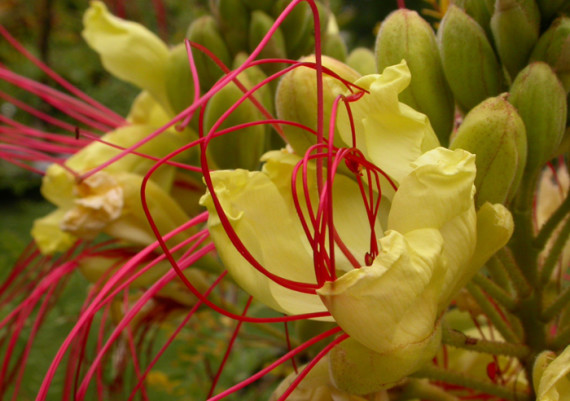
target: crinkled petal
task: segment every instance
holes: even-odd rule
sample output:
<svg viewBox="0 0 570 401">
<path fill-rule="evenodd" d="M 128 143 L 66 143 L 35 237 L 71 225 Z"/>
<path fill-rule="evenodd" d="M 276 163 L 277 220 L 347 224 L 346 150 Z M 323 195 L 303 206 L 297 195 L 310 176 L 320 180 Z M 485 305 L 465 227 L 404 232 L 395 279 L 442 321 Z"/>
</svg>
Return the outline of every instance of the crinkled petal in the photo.
<svg viewBox="0 0 570 401">
<path fill-rule="evenodd" d="M 439 146 L 439 142 L 429 122 L 427 116 L 398 101 L 398 94 L 406 88 L 410 81 L 410 73 L 406 63 L 402 63 L 385 68 L 382 74 L 376 74 L 365 76 L 356 81 L 355 85 L 361 87 L 369 92 L 356 102 L 350 103 L 355 127 L 357 147 L 364 152 L 371 161 L 398 182 L 412 170 L 412 162 L 425 152 Z M 352 144 L 352 137 L 348 115 L 341 107 L 338 119 L 339 131 L 344 142 Z"/>
<path fill-rule="evenodd" d="M 162 105 L 168 105 L 165 89 L 165 69 L 168 62 L 169 54 L 168 47 L 156 35 L 140 24 L 118 18 L 110 14 L 103 2 L 93 1 L 83 17 L 84 29 L 82 34 L 88 45 L 100 55 L 104 67 L 111 73 L 120 79 L 133 84 L 142 89 L 148 90 Z"/>
<path fill-rule="evenodd" d="M 442 260 L 443 239 L 438 230 L 426 228 L 413 231 L 403 235 L 395 231 L 389 231 L 380 241 L 381 249 L 380 253 L 371 266 L 366 266 L 347 273 L 333 282 L 327 282 L 318 292 L 329 311 L 341 328 L 354 339 L 366 347 L 381 354 L 388 353 L 408 345 L 421 342 L 433 334 L 435 323 L 439 319 L 437 305 L 443 279 L 444 268 Z"/>
<path fill-rule="evenodd" d="M 475 163 L 475 156 L 463 150 L 452 151 L 444 148 L 437 148 L 421 156 L 412 164 L 413 169 L 408 176 L 403 179 L 394 197 L 388 221 L 388 228 L 403 233 L 419 228 L 429 227 L 439 229 L 456 217 L 461 215 L 474 206 L 473 199 L 475 189 L 473 184 L 476 172 Z"/>
</svg>

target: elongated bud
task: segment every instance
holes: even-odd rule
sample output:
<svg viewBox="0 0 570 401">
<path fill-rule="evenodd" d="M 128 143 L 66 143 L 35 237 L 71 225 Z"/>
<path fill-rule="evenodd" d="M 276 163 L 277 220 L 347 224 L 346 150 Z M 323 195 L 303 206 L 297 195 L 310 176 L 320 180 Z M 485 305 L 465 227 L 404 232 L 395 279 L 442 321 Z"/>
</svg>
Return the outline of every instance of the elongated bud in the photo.
<svg viewBox="0 0 570 401">
<path fill-rule="evenodd" d="M 231 54 L 234 55 L 241 51 L 246 51 L 248 43 L 248 32 L 250 15 L 248 10 L 241 0 L 216 0 L 212 11 L 216 19 L 220 31 Z"/>
<path fill-rule="evenodd" d="M 285 19 L 280 27 L 284 35 L 287 39 L 285 43 L 287 51 L 288 57 L 292 59 L 297 59 L 305 54 L 308 49 L 307 45 L 314 42 L 314 38 L 311 33 L 313 26 L 311 10 L 308 2 L 302 2 L 297 5 Z M 276 17 L 281 14 L 291 1 L 287 0 L 278 0 L 275 5 L 273 15 Z"/>
<path fill-rule="evenodd" d="M 514 107 L 506 100 L 506 95 L 487 99 L 470 111 L 459 128 L 456 136 L 449 148 L 453 149 L 462 148 L 476 155 L 477 176 L 474 183 L 477 189 L 476 198 L 476 204 L 478 208 L 486 202 L 508 204 L 518 189 L 524 170 L 527 154 L 527 143 L 524 123 Z"/>
<path fill-rule="evenodd" d="M 228 67 L 231 62 L 231 57 L 228 49 L 214 19 L 211 15 L 205 15 L 194 21 L 190 26 L 187 33 L 187 37 L 191 42 L 195 42 L 205 47 L 213 53 Z M 198 50 L 193 49 L 193 55 L 200 81 L 201 86 L 203 90 L 207 90 L 223 75 L 223 71 L 209 56 Z"/>
<path fill-rule="evenodd" d="M 234 169 L 239 168 L 254 170 L 258 167 L 260 157 L 264 150 L 266 126 L 261 125 L 255 125 L 239 129 L 237 132 L 232 132 L 213 139 L 208 146 L 208 153 L 220 169 Z M 220 117 L 243 96 L 243 92 L 232 82 L 217 92 L 207 104 L 204 116 L 204 127 L 206 132 L 210 130 Z M 230 128 L 241 124 L 245 124 L 261 120 L 263 115 L 251 101 L 247 100 L 226 118 L 218 129 Z M 245 74 L 240 74 L 239 79 L 248 89 L 252 86 Z"/>
<path fill-rule="evenodd" d="M 496 46 L 501 60 L 511 77 L 514 79 L 520 70 L 526 66 L 531 52 L 538 39 L 540 26 L 540 16 L 538 8 L 534 0 L 496 0 L 495 5 L 495 10 L 491 19 L 491 28 Z"/>
<path fill-rule="evenodd" d="M 340 61 L 346 61 L 347 55 L 347 47 L 339 33 L 328 33 L 324 36 L 323 41 L 322 54 L 323 54 L 336 59 Z"/>
<path fill-rule="evenodd" d="M 400 9 L 390 14 L 383 22 L 377 36 L 375 50 L 378 71 L 382 71 L 385 67 L 399 63 L 402 59 L 406 60 L 412 76 L 410 86 L 401 93 L 399 97 L 400 101 L 427 115 L 442 145 L 447 146 L 453 126 L 455 104 L 453 96 L 445 78 L 434 32 L 429 24 L 414 11 Z"/>
<path fill-rule="evenodd" d="M 194 83 L 191 72 L 187 50 L 184 44 L 180 44 L 171 49 L 166 69 L 165 80 L 166 92 L 172 111 L 177 114 L 191 105 L 194 98 Z"/>
<path fill-rule="evenodd" d="M 252 10 L 260 10 L 265 12 L 269 12 L 272 8 L 274 4 L 275 0 L 242 0 L 245 5 Z"/>
<path fill-rule="evenodd" d="M 252 52 L 258 45 L 275 23 L 275 20 L 270 16 L 262 11 L 253 11 L 251 15 L 251 20 L 249 28 L 249 51 Z M 271 37 L 269 41 L 262 50 L 258 58 L 285 58 L 287 55 L 284 36 L 280 28 L 278 28 Z M 277 64 L 265 64 L 263 68 L 268 73 L 274 72 L 281 67 Z"/>
<path fill-rule="evenodd" d="M 495 0 L 454 0 L 453 4 L 461 8 L 479 24 L 483 28 L 486 33 L 488 38 L 491 39 L 492 37 L 490 25 L 490 21 L 494 10 L 494 4 Z"/>
<path fill-rule="evenodd" d="M 276 109 L 278 118 L 302 124 L 316 131 L 317 127 L 317 114 L 316 73 L 313 68 L 305 67 L 299 67 L 285 75 L 280 82 L 276 94 Z M 316 137 L 303 129 L 283 124 L 283 130 L 288 142 L 298 155 L 303 155 L 309 147 L 316 143 Z M 323 89 L 324 97 L 323 101 L 324 121 L 326 126 L 331 116 L 331 107 L 336 97 L 346 91 L 345 85 L 337 79 L 323 73 Z M 360 76 L 356 71 L 339 61 L 323 56 L 322 61 L 323 65 L 336 73 L 341 77 L 350 82 L 356 81 Z M 335 145 L 343 145 L 337 128 L 335 132 Z M 314 55 L 300 60 L 306 62 L 314 62 Z"/>
<path fill-rule="evenodd" d="M 526 126 L 528 145 L 528 154 L 526 168 L 526 173 L 531 174 L 538 172 L 553 156 L 560 145 L 565 129 L 567 114 L 567 105 L 566 94 L 560 82 L 552 70 L 545 62 L 535 62 L 523 69 L 516 78 L 511 87 L 510 103 L 516 107 Z"/>
<path fill-rule="evenodd" d="M 570 92 L 570 17 L 561 17 L 554 21 L 550 28 L 541 36 L 532 52 L 531 57 L 531 61 L 543 61 L 549 64 L 564 86 L 566 92 Z"/>
<path fill-rule="evenodd" d="M 376 59 L 375 55 L 372 51 L 367 48 L 362 47 L 358 47 L 351 51 L 347 58 L 346 63 L 349 66 L 354 69 L 359 73 L 363 75 L 367 75 L 376 73 Z"/>
<path fill-rule="evenodd" d="M 535 0 L 540 10 L 542 16 L 544 20 L 548 21 L 555 17 L 557 13 L 564 10 L 568 11 L 569 4 L 567 0 Z"/>
<path fill-rule="evenodd" d="M 462 10 L 452 5 L 448 10 L 440 25 L 438 32 L 438 39 L 444 72 L 456 100 L 460 107 L 466 112 L 488 97 L 495 96 L 502 92 L 503 86 L 503 77 L 501 68 L 495 56 L 494 52 L 481 27 L 469 16 Z"/>
</svg>

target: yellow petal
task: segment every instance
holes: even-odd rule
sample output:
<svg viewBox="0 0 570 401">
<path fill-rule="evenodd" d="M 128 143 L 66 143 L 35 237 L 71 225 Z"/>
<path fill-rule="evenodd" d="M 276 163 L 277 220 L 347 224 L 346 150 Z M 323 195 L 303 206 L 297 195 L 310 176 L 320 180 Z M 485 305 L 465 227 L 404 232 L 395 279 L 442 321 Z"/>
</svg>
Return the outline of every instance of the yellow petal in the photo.
<svg viewBox="0 0 570 401">
<path fill-rule="evenodd" d="M 168 47 L 153 33 L 142 25 L 115 17 L 108 11 L 104 3 L 97 1 L 93 1 L 83 17 L 84 29 L 82 34 L 88 45 L 100 55 L 104 67 L 111 73 L 120 79 L 133 84 L 142 89 L 148 90 L 160 103 L 168 107 L 165 90 L 165 67 L 168 61 L 169 53 Z"/>
<path fill-rule="evenodd" d="M 439 146 L 439 142 L 429 122 L 427 116 L 398 101 L 398 94 L 406 88 L 410 81 L 410 73 L 405 62 L 386 68 L 383 73 L 365 76 L 356 81 L 355 85 L 359 86 L 368 91 L 361 99 L 350 104 L 355 125 L 357 147 L 364 152 L 367 157 L 385 172 L 398 182 L 412 170 L 411 163 L 426 151 Z M 348 144 L 352 144 L 350 124 L 347 114 L 342 107 L 338 119 L 338 124 L 342 139 Z"/>
<path fill-rule="evenodd" d="M 380 240 L 381 250 L 379 255 L 371 266 L 366 266 L 349 272 L 333 282 L 327 282 L 318 292 L 327 308 L 341 328 L 354 339 L 371 350 L 383 354 L 426 340 L 433 333 L 436 322 L 439 318 L 438 303 L 439 294 L 443 280 L 444 266 L 441 259 L 443 239 L 437 229 L 419 229 L 403 235 L 391 230 Z"/>
<path fill-rule="evenodd" d="M 77 238 L 70 234 L 63 231 L 59 226 L 66 211 L 67 210 L 59 209 L 43 217 L 35 220 L 31 232 L 31 234 L 43 255 L 44 254 L 48 255 L 57 252 L 63 252 L 67 250 L 73 245 Z"/>
</svg>

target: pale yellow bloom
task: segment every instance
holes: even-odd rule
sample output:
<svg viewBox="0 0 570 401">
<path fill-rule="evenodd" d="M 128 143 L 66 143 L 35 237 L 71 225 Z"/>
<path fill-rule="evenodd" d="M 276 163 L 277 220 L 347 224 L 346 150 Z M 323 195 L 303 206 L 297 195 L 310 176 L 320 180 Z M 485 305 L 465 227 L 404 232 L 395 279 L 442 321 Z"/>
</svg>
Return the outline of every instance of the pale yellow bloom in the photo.
<svg viewBox="0 0 570 401">
<path fill-rule="evenodd" d="M 440 341 L 440 319 L 453 297 L 477 271 L 491 255 L 508 241 L 513 229 L 511 214 L 501 205 L 486 204 L 476 213 L 474 202 L 475 157 L 466 151 L 437 148 L 438 142 L 426 116 L 397 101 L 399 93 L 405 88 L 410 79 L 406 64 L 386 68 L 383 74 L 363 77 L 354 83 L 369 92 L 351 105 L 355 125 L 357 146 L 369 160 L 389 175 L 398 188 L 395 194 L 387 181 L 383 181 L 380 214 L 373 227 L 378 236 L 379 253 L 370 265 L 365 264 L 365 254 L 370 248 L 370 225 L 356 181 L 347 175 L 335 174 L 332 199 L 335 230 L 362 267 L 355 269 L 339 249 L 335 248 L 337 279 L 325 282 L 314 294 L 300 292 L 278 280 L 272 280 L 252 266 L 237 251 L 221 223 L 210 194 L 205 195 L 202 202 L 210 211 L 209 228 L 221 258 L 236 281 L 248 292 L 274 309 L 289 314 L 328 311 L 332 317 L 351 338 L 334 348 L 332 358 L 351 355 L 349 359 L 358 360 L 353 370 L 346 359 L 333 366 L 333 377 L 339 388 L 355 394 L 365 394 L 393 385 L 434 356 Z M 303 230 L 293 199 L 291 180 L 294 167 L 301 160 L 300 156 L 284 152 L 272 152 L 263 157 L 266 163 L 260 173 L 241 170 L 212 172 L 212 178 L 217 198 L 243 245 L 263 267 L 273 274 L 292 281 L 315 284 L 314 252 Z M 344 143 L 351 143 L 350 126 L 345 113 L 340 113 L 338 127 Z M 314 165 L 310 165 L 307 182 L 313 206 L 317 203 Z M 368 376 L 372 382 L 358 385 L 357 375 L 366 382 Z M 302 195 L 302 182 L 297 180 L 298 193 Z M 299 194 L 300 204 L 305 205 L 305 199 Z"/>
</svg>

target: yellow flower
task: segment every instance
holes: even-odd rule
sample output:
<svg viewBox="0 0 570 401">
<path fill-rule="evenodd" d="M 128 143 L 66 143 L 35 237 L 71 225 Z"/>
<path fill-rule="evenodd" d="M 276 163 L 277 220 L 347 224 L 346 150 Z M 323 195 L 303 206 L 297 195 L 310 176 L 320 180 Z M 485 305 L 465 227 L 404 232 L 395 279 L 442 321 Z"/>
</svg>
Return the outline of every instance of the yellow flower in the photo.
<svg viewBox="0 0 570 401">
<path fill-rule="evenodd" d="M 564 401 L 570 398 L 570 346 L 567 346 L 563 352 L 558 356 L 554 353 L 550 351 L 545 351 L 538 356 L 533 367 L 533 382 L 537 398 L 536 401 Z"/>
<path fill-rule="evenodd" d="M 41 251 L 46 254 L 67 250 L 77 238 L 94 239 L 101 231 L 134 244 L 147 245 L 155 240 L 142 207 L 140 193 L 143 177 L 155 161 L 142 156 L 130 154 L 85 179 L 80 179 L 79 176 L 104 163 L 120 153 L 122 148 L 128 147 L 143 139 L 156 129 L 152 126 L 141 124 L 136 124 L 119 128 L 101 137 L 102 142 L 93 142 L 68 159 L 63 167 L 54 163 L 48 168 L 43 179 L 41 190 L 44 197 L 58 207 L 54 212 L 34 222 L 32 234 Z M 162 233 L 167 233 L 187 221 L 189 217 L 168 193 L 173 183 L 175 171 L 173 166 L 161 166 L 148 182 L 147 193 L 149 206 Z M 189 138 L 183 133 L 167 131 L 137 149 L 142 154 L 157 157 L 163 157 L 185 143 Z M 108 144 L 120 147 L 116 148 Z"/>
<path fill-rule="evenodd" d="M 303 163 L 301 156 L 283 152 L 272 152 L 264 155 L 265 164 L 261 172 L 235 171 L 218 171 L 211 174 L 215 199 L 210 192 L 201 199 L 210 212 L 209 228 L 221 258 L 236 281 L 248 292 L 274 309 L 289 314 L 327 312 L 350 337 L 333 350 L 332 359 L 349 355 L 358 362 L 354 369 L 346 369 L 347 361 L 332 365 L 334 379 L 341 389 L 356 394 L 366 394 L 395 384 L 434 356 L 440 341 L 440 318 L 454 296 L 492 254 L 507 242 L 513 230 L 512 218 L 504 206 L 485 204 L 477 214 L 474 204 L 475 157 L 466 151 L 441 148 L 426 116 L 397 101 L 398 95 L 410 81 L 407 66 L 403 63 L 386 69 L 382 74 L 362 77 L 354 83 L 368 92 L 351 104 L 357 149 L 345 160 L 354 174 L 337 174 L 319 185 L 316 162 Z M 347 112 L 338 117 L 338 126 L 343 142 L 350 144 L 353 137 Z M 297 166 L 306 166 L 306 171 L 296 183 L 296 192 L 292 191 L 291 180 Z M 345 378 L 366 375 L 375 370 L 374 381 L 355 385 L 359 381 Z M 319 219 L 325 219 L 328 204 L 332 204 L 332 218 L 321 232 Z M 369 195 L 380 199 L 376 216 Z M 335 246 L 331 249 L 328 235 L 334 228 Z M 304 189 L 308 191 L 312 207 L 308 209 Z M 313 222 L 310 229 L 304 228 L 302 221 Z M 227 234 L 227 230 L 234 230 L 238 239 Z M 330 195 L 323 188 L 333 185 Z M 369 168 L 362 156 L 375 166 Z M 343 372 L 335 375 L 335 365 Z M 378 174 L 379 187 L 372 171 Z"/>
</svg>

